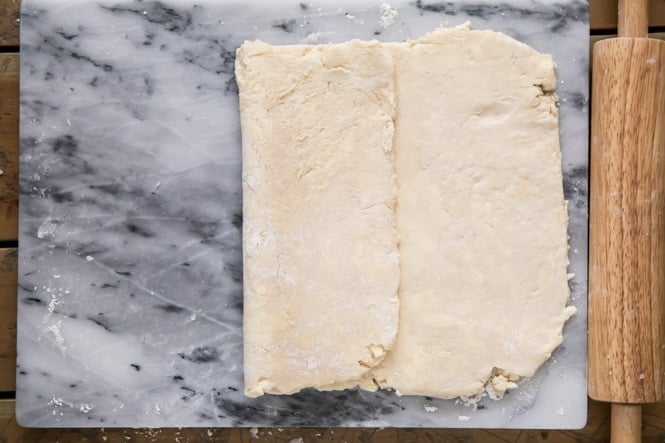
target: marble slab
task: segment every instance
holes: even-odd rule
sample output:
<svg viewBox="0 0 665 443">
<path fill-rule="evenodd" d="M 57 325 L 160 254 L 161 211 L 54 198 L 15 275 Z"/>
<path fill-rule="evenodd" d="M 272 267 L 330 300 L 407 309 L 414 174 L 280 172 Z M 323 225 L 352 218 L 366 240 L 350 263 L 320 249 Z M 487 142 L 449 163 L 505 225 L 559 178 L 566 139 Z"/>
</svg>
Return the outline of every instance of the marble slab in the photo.
<svg viewBox="0 0 665 443">
<path fill-rule="evenodd" d="M 588 5 L 581 0 L 518 0 L 506 2 L 475 0 L 467 2 L 392 0 L 387 4 L 373 0 L 258 1 L 170 0 L 23 0 L 21 20 L 21 114 L 18 350 L 16 415 L 20 425 L 35 427 L 120 427 L 335 426 L 577 428 L 586 423 L 586 344 L 588 117 Z M 246 39 L 261 38 L 275 44 L 336 42 L 354 38 L 394 41 L 416 38 L 442 24 L 450 27 L 470 20 L 475 28 L 500 30 L 555 57 L 558 67 L 565 195 L 569 199 L 572 302 L 580 311 L 565 327 L 564 343 L 538 373 L 500 401 L 484 398 L 474 405 L 421 397 L 400 397 L 390 392 L 303 392 L 296 395 L 248 399 L 242 393 L 242 303 L 240 138 L 233 52 Z"/>
</svg>

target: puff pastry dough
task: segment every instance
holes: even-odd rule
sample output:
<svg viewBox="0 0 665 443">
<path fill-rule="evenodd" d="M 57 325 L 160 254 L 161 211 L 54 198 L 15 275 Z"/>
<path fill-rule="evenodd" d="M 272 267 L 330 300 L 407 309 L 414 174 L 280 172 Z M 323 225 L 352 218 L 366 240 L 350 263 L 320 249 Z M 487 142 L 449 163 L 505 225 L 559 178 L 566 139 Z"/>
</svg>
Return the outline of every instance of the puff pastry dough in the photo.
<svg viewBox="0 0 665 443">
<path fill-rule="evenodd" d="M 397 333 L 399 265 L 394 207 L 396 195 L 393 148 L 395 102 L 394 65 L 391 55 L 378 42 L 351 42 L 326 46 L 271 46 L 261 42 L 248 42 L 238 50 L 236 72 L 239 87 L 243 146 L 244 350 L 245 394 L 252 397 L 265 393 L 289 394 L 307 387 L 334 389 L 354 386 L 382 359 L 393 344 Z"/>
<path fill-rule="evenodd" d="M 291 393 L 306 387 L 337 389 L 359 385 L 366 389 L 393 388 L 399 393 L 451 398 L 472 396 L 486 391 L 498 398 L 521 376 L 531 376 L 561 342 L 563 325 L 576 309 L 566 306 L 569 295 L 567 268 L 567 212 L 563 194 L 553 58 L 498 32 L 473 31 L 467 26 L 437 30 L 419 40 L 403 43 L 353 42 L 323 46 L 271 46 L 261 42 L 246 42 L 238 52 L 237 65 L 243 137 L 245 308 L 244 336 L 246 394 Z"/>
</svg>

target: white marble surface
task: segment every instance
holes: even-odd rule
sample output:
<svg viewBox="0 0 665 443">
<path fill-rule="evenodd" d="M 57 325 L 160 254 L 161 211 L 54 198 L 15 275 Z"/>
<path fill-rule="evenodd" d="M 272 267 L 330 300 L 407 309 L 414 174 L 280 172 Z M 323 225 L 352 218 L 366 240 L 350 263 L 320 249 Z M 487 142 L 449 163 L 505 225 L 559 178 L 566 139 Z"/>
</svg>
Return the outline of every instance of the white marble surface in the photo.
<svg viewBox="0 0 665 443">
<path fill-rule="evenodd" d="M 581 427 L 586 419 L 585 351 L 586 347 L 588 8 L 582 1 L 444 2 L 395 0 L 388 3 L 399 13 L 394 22 L 382 17 L 380 1 L 268 2 L 255 1 L 23 0 L 21 24 L 21 135 L 17 419 L 22 425 L 43 427 L 184 426 L 414 426 L 437 427 Z M 395 41 L 417 37 L 441 24 L 452 26 L 470 20 L 475 28 L 499 30 L 554 56 L 558 66 L 565 190 L 570 210 L 572 301 L 580 311 L 566 326 L 564 343 L 533 379 L 523 381 L 500 402 L 483 398 L 475 408 L 459 402 L 354 391 L 321 393 L 310 391 L 291 396 L 249 399 L 242 396 L 242 338 L 240 135 L 233 68 L 235 48 L 245 39 L 261 38 L 273 43 L 320 43 L 357 38 Z"/>
</svg>

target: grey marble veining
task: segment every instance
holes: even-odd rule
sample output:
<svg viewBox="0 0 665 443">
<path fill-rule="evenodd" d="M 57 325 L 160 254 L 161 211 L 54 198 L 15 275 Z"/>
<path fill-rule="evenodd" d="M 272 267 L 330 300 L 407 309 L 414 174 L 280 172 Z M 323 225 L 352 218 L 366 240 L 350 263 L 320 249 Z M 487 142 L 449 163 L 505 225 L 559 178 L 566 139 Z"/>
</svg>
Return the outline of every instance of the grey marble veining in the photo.
<svg viewBox="0 0 665 443">
<path fill-rule="evenodd" d="M 391 1 L 381 9 L 381 1 L 269 1 L 23 0 L 21 20 L 21 135 L 17 419 L 22 425 L 43 427 L 184 426 L 269 426 L 581 427 L 587 417 L 585 388 L 588 134 L 588 6 L 579 0 L 560 1 L 467 2 Z M 499 30 L 554 56 L 558 66 L 565 195 L 569 200 L 572 302 L 580 311 L 566 326 L 564 343 L 533 379 L 523 381 L 500 402 L 482 398 L 476 406 L 422 397 L 399 397 L 389 392 L 304 392 L 291 396 L 250 399 L 242 395 L 242 300 L 240 144 L 236 86 L 233 75 L 234 51 L 246 39 L 261 38 L 272 43 L 326 43 L 356 38 L 395 41 L 418 37 L 439 25 L 454 26 L 470 20 L 475 28 Z"/>
</svg>

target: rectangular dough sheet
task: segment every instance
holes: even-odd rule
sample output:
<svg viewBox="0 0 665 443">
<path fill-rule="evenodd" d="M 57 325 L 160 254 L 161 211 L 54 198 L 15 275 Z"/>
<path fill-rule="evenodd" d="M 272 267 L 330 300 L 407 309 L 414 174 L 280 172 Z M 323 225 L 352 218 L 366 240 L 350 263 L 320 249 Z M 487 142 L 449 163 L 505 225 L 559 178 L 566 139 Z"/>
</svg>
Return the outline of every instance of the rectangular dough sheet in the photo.
<svg viewBox="0 0 665 443">
<path fill-rule="evenodd" d="M 237 51 L 236 74 L 239 87 L 243 150 L 244 350 L 245 393 L 252 398 L 266 393 L 287 394 L 309 387 L 325 390 L 355 386 L 381 361 L 394 342 L 397 333 L 399 264 L 394 208 L 396 195 L 393 152 L 394 118 L 395 110 L 394 65 L 391 55 L 377 42 L 353 41 L 337 45 L 317 46 L 272 46 L 258 41 L 246 43 Z"/>
<path fill-rule="evenodd" d="M 470 30 L 469 24 L 454 29 L 439 29 L 417 41 L 386 45 L 395 59 L 398 112 L 395 140 L 396 169 L 398 185 L 397 214 L 401 268 L 399 330 L 395 347 L 373 373 L 379 385 L 395 389 L 399 393 L 449 398 L 475 396 L 487 389 L 491 396 L 501 396 L 519 376 L 531 376 L 562 341 L 562 325 L 576 310 L 565 307 L 569 296 L 567 272 L 567 212 L 563 192 L 555 90 L 556 84 L 553 59 L 499 32 Z"/>
<path fill-rule="evenodd" d="M 576 310 L 566 306 L 569 295 L 567 268 L 567 213 L 563 193 L 553 59 L 503 34 L 490 31 L 473 31 L 466 25 L 452 29 L 439 29 L 419 40 L 404 43 L 352 42 L 337 45 L 275 47 L 259 42 L 246 43 L 238 52 L 237 68 L 243 136 L 244 246 L 245 261 L 245 374 L 247 395 L 295 392 L 303 388 L 338 389 L 359 385 L 365 389 L 391 388 L 400 393 L 448 398 L 469 397 L 486 392 L 497 399 L 521 377 L 531 377 L 561 342 L 563 324 Z"/>
</svg>

